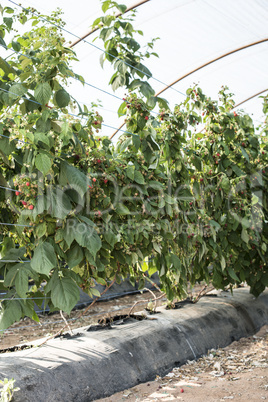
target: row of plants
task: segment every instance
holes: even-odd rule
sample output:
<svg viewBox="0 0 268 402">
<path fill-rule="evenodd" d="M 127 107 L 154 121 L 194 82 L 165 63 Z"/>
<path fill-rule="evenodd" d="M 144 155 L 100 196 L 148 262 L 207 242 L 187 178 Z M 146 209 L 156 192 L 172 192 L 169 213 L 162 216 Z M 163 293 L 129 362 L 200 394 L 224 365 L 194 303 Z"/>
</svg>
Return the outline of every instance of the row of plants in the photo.
<svg viewBox="0 0 268 402">
<path fill-rule="evenodd" d="M 234 101 L 227 88 L 221 88 L 218 101 L 211 100 L 196 86 L 188 90 L 184 101 L 171 110 L 166 100 L 156 96 L 148 81 L 152 74 L 143 63 L 146 58 L 158 56 L 152 51 L 154 40 L 143 51 L 135 37 L 142 32 L 135 30 L 132 23 L 135 16 L 114 18 L 114 7 L 124 12 L 126 7 L 109 0 L 103 2 L 103 15 L 92 24 L 99 29 L 99 38 L 103 40 L 106 52 L 102 58 L 113 64 L 115 72 L 110 82 L 113 88 L 123 87 L 129 90 L 118 111 L 119 116 L 125 116 L 126 129 L 116 143 L 99 134 L 103 119 L 94 107 L 90 110 L 76 101 L 68 91 L 68 83 L 74 78 L 83 84 L 84 79 L 72 70 L 71 63 L 77 59 L 75 53 L 65 45 L 63 34 L 64 25 L 58 12 L 44 17 L 32 9 L 17 11 L 7 7 L 1 10 L 4 19 L 0 29 L 0 45 L 7 49 L 7 58 L 0 58 L 0 184 L 5 190 L 1 191 L 0 204 L 1 241 L 0 248 L 0 290 L 6 292 L 1 298 L 0 329 L 4 329 L 26 315 L 38 321 L 33 304 L 48 305 L 51 311 L 59 309 L 69 313 L 79 299 L 79 286 L 91 296 L 100 296 L 94 284 L 108 285 L 114 278 L 118 283 L 127 277 L 143 289 L 146 277 L 158 272 L 162 288 L 169 300 L 185 297 L 188 281 L 194 283 L 204 281 L 222 289 L 246 281 L 255 297 L 268 285 L 267 256 L 268 235 L 267 230 L 267 121 L 258 132 L 248 114 L 233 111 Z M 31 30 L 20 36 L 12 26 L 19 23 L 31 23 Z M 267 116 L 268 100 L 264 97 L 264 112 Z M 12 33 L 11 43 L 4 42 Z"/>
</svg>

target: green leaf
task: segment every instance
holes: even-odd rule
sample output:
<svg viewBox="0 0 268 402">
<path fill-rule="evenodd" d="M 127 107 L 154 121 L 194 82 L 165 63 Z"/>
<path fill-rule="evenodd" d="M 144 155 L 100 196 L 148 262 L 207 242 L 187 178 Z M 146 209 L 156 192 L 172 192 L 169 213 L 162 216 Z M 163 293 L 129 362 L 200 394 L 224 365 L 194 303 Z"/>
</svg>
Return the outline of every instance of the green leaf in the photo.
<svg viewBox="0 0 268 402">
<path fill-rule="evenodd" d="M 26 251 L 26 249 L 25 247 L 21 247 L 19 248 L 13 248 L 9 249 L 7 253 L 3 256 L 2 255 L 3 260 L 16 260 L 16 261 L 22 258 L 23 258 L 24 255 Z M 4 265 L 6 264 L 3 261 L 2 263 L 0 258 L 0 266 L 0 267 Z"/>
<path fill-rule="evenodd" d="M 193 161 L 194 166 L 200 171 L 202 171 L 202 163 L 201 159 L 197 156 L 194 156 Z"/>
<path fill-rule="evenodd" d="M 169 108 L 168 101 L 166 99 L 159 97 L 157 97 L 158 104 L 160 108 L 164 109 L 169 110 Z M 158 55 L 157 56 L 158 58 Z"/>
<path fill-rule="evenodd" d="M 69 267 L 70 268 L 72 268 L 80 264 L 84 257 L 83 249 L 77 244 L 75 246 L 70 249 L 66 252 L 66 260 Z"/>
<path fill-rule="evenodd" d="M 158 98 L 154 96 L 152 96 L 148 99 L 147 103 L 148 107 L 152 108 L 152 110 L 155 106 Z"/>
<path fill-rule="evenodd" d="M 138 150 L 140 146 L 141 142 L 140 137 L 137 135 L 133 135 L 132 138 L 133 145 L 135 146 L 136 150 Z"/>
<path fill-rule="evenodd" d="M 18 42 L 13 40 L 12 43 L 12 48 L 16 51 L 14 52 L 19 52 L 21 48 L 21 46 Z"/>
<path fill-rule="evenodd" d="M 78 222 L 77 220 L 77 222 L 73 229 L 74 233 L 74 237 L 78 244 L 82 247 L 86 247 L 91 254 L 95 259 L 97 253 L 100 249 L 102 245 L 101 239 L 100 238 L 93 226 L 89 225 L 84 222 Z"/>
<path fill-rule="evenodd" d="M 25 298 L 27 297 L 27 293 L 29 289 L 29 271 L 22 266 L 25 264 L 17 264 L 18 266 L 18 272 L 15 279 L 15 283 L 16 291 L 20 297 Z M 28 265 L 29 267 L 29 262 Z"/>
<path fill-rule="evenodd" d="M 221 182 L 220 185 L 220 186 L 226 193 L 229 192 L 231 186 L 230 183 L 229 179 L 226 177 L 224 177 Z"/>
<path fill-rule="evenodd" d="M 34 141 L 37 145 L 40 140 L 42 143 L 47 145 L 50 146 L 49 136 L 48 138 L 47 134 L 40 132 L 36 132 L 34 135 Z"/>
<path fill-rule="evenodd" d="M 117 214 L 122 215 L 126 215 L 130 214 L 130 212 L 128 208 L 124 205 L 121 203 L 120 203 L 116 206 L 115 210 Z"/>
<path fill-rule="evenodd" d="M 134 180 L 134 178 L 135 166 L 133 165 L 131 166 L 127 166 L 126 170 L 126 174 L 127 176 L 130 180 Z"/>
<path fill-rule="evenodd" d="M 155 251 L 157 251 L 160 255 L 161 253 L 161 249 L 159 245 L 155 242 L 153 242 L 153 246 Z"/>
<path fill-rule="evenodd" d="M 7 75 L 11 73 L 15 73 L 15 70 L 11 67 L 9 63 L 7 63 L 1 56 L 0 58 L 0 69 L 2 69 L 5 73 Z M 1 42 L 0 40 L 0 44 L 2 43 L 3 46 L 6 46 L 5 42 L 2 40 Z"/>
<path fill-rule="evenodd" d="M 64 107 L 68 106 L 68 105 L 70 101 L 70 95 L 63 89 L 59 89 L 55 94 L 55 99 L 57 104 L 60 108 L 64 108 Z"/>
<path fill-rule="evenodd" d="M 162 183 L 152 180 L 148 182 L 148 188 L 151 188 L 155 190 L 163 190 L 164 187 Z"/>
<path fill-rule="evenodd" d="M 174 254 L 171 254 L 170 257 L 172 264 L 173 262 L 174 267 L 176 270 L 180 270 L 181 268 L 181 262 L 178 256 Z"/>
<path fill-rule="evenodd" d="M 267 247 L 265 243 L 262 243 L 262 244 L 261 248 L 264 253 L 267 251 Z"/>
<path fill-rule="evenodd" d="M 4 17 L 3 20 L 5 24 L 6 24 L 9 29 L 11 29 L 13 21 L 13 19 L 9 17 Z"/>
<path fill-rule="evenodd" d="M 228 273 L 232 279 L 233 279 L 238 282 L 241 282 L 237 275 L 236 274 L 233 268 L 232 267 L 228 267 Z"/>
<path fill-rule="evenodd" d="M 176 200 L 171 196 L 168 194 L 164 194 L 164 199 L 166 203 L 171 205 L 175 204 Z"/>
<path fill-rule="evenodd" d="M 95 288 L 90 288 L 89 292 L 93 295 L 92 296 L 100 297 L 101 295 L 99 291 Z"/>
<path fill-rule="evenodd" d="M 37 237 L 40 238 L 46 234 L 47 229 L 46 222 L 41 222 L 43 223 L 39 223 L 35 228 L 35 232 Z"/>
<path fill-rule="evenodd" d="M 36 156 L 35 161 L 35 165 L 38 170 L 44 175 L 46 175 L 49 171 L 52 165 L 52 161 L 48 155 L 41 153 L 40 153 Z"/>
<path fill-rule="evenodd" d="M 52 91 L 50 85 L 47 82 L 43 83 L 39 83 L 34 92 L 35 99 L 42 105 L 44 105 L 48 103 L 52 94 Z"/>
<path fill-rule="evenodd" d="M 148 82 L 143 82 L 141 86 L 140 87 L 140 92 L 148 99 L 150 99 L 153 95 L 154 97 L 155 92 Z"/>
<path fill-rule="evenodd" d="M 214 226 L 216 229 L 220 229 L 221 228 L 220 224 L 213 220 L 211 220 L 209 221 L 210 225 Z"/>
<path fill-rule="evenodd" d="M 106 0 L 108 1 L 104 1 L 102 5 L 102 11 L 105 13 L 109 8 L 110 4 L 110 0 Z"/>
<path fill-rule="evenodd" d="M 9 95 L 10 99 L 15 99 L 22 96 L 27 92 L 27 88 L 25 88 L 22 84 L 18 83 L 13 85 L 12 85 L 9 90 Z"/>
<path fill-rule="evenodd" d="M 4 47 L 5 49 L 7 47 L 6 43 L 3 39 L 1 35 L 0 36 L 0 45 Z M 1 31 L 0 31 L 1 34 L 3 32 Z M 1 8 L 1 4 L 0 6 Z"/>
<path fill-rule="evenodd" d="M 252 196 L 251 203 L 252 201 L 252 205 L 257 205 L 255 204 L 259 203 L 259 199 L 254 193 Z"/>
<path fill-rule="evenodd" d="M 4 281 L 3 283 L 5 287 L 12 287 L 14 284 L 16 276 L 17 276 L 18 270 L 19 269 L 17 265 L 21 263 L 17 263 L 17 264 L 13 265 L 9 270 L 5 276 Z"/>
<path fill-rule="evenodd" d="M 79 289 L 75 282 L 70 278 L 65 277 L 61 278 L 57 277 L 54 281 L 51 291 L 51 300 L 54 306 L 68 313 L 69 314 L 76 304 L 80 296 Z"/>
<path fill-rule="evenodd" d="M 26 58 L 26 57 L 22 60 L 21 65 L 22 70 L 26 70 L 25 69 L 28 65 L 32 64 L 32 60 L 30 58 Z"/>
<path fill-rule="evenodd" d="M 221 196 L 219 192 L 216 193 L 215 202 L 215 206 L 216 210 L 222 203 L 222 199 Z"/>
<path fill-rule="evenodd" d="M 46 198 L 47 203 L 46 208 L 52 217 L 54 217 L 60 219 L 64 219 L 70 212 L 73 208 L 70 199 L 64 191 L 58 186 L 55 188 L 51 187 L 53 186 L 48 186 L 47 189 L 47 200 Z"/>
<path fill-rule="evenodd" d="M 220 264 L 221 262 L 221 266 L 223 272 L 226 266 L 226 262 L 224 256 L 222 256 L 221 259 Z"/>
<path fill-rule="evenodd" d="M 245 217 L 241 220 L 241 223 L 243 227 L 244 228 L 246 229 L 250 227 L 251 226 L 251 222 Z"/>
<path fill-rule="evenodd" d="M 247 161 L 250 162 L 249 157 L 245 149 L 243 148 L 245 147 L 240 146 L 240 151 L 241 149 L 242 154 Z"/>
<path fill-rule="evenodd" d="M 64 239 L 68 246 L 69 247 L 70 247 L 75 238 L 75 233 L 76 221 L 73 219 L 68 219 L 66 222 L 65 226 L 62 229 Z"/>
<path fill-rule="evenodd" d="M 137 74 L 142 76 L 146 75 L 146 77 L 151 77 L 152 75 L 152 74 L 148 68 L 144 65 L 140 63 L 137 66 L 136 64 L 136 69 L 141 71 L 138 72 L 136 72 L 141 74 Z M 153 91 L 152 95 L 154 95 L 154 92 L 150 85 L 149 84 L 149 88 Z M 147 82 L 143 82 L 144 84 L 148 84 Z M 139 72 L 142 72 L 142 74 L 141 73 Z"/>
<path fill-rule="evenodd" d="M 225 140 L 226 138 L 227 143 L 231 141 L 235 138 L 235 133 L 234 129 L 229 129 L 229 128 L 225 130 L 223 134 L 224 134 Z"/>
<path fill-rule="evenodd" d="M 86 175 L 78 169 L 73 166 L 72 166 L 65 162 L 62 162 L 60 168 L 60 184 L 64 185 L 68 184 L 82 196 L 87 192 L 88 186 L 87 182 L 88 182 Z"/>
<path fill-rule="evenodd" d="M 34 304 L 33 300 L 27 299 L 25 300 L 19 300 L 20 306 L 22 310 L 22 317 L 27 316 L 29 317 L 37 322 L 39 322 L 39 318 L 35 312 L 34 308 Z"/>
<path fill-rule="evenodd" d="M 42 274 L 44 274 L 48 276 L 51 270 L 51 269 L 55 268 L 57 264 L 57 260 L 55 252 L 53 247 L 50 243 L 46 242 L 42 242 L 44 243 L 39 244 L 34 251 L 34 253 L 33 257 L 31 261 L 31 266 L 33 270 Z"/>
<path fill-rule="evenodd" d="M 241 176 L 245 174 L 244 173 L 237 165 L 231 165 L 231 167 L 233 171 L 237 176 Z"/>
<path fill-rule="evenodd" d="M 6 329 L 11 326 L 14 322 L 19 321 L 22 315 L 22 310 L 19 301 L 15 300 L 9 300 L 11 301 L 6 301 L 2 303 L 1 302 L 0 317 L 0 330 L 2 330 Z"/>
<path fill-rule="evenodd" d="M 246 230 L 246 229 L 243 228 L 241 233 L 241 237 L 244 242 L 247 243 L 249 242 L 249 236 Z"/>
<path fill-rule="evenodd" d="M 140 172 L 136 170 L 135 169 L 134 176 L 134 181 L 137 183 L 142 185 L 145 184 L 144 178 L 141 172 Z"/>
<path fill-rule="evenodd" d="M 116 6 L 120 11 L 122 14 L 126 11 L 127 7 L 126 5 L 122 4 L 116 4 Z"/>
<path fill-rule="evenodd" d="M 104 233 L 104 238 L 111 247 L 113 248 L 116 243 L 120 241 L 120 234 L 116 234 L 111 231 L 107 232 Z"/>
<path fill-rule="evenodd" d="M 126 108 L 126 103 L 125 101 L 119 106 L 118 111 L 118 117 L 120 117 L 126 114 L 127 106 Z"/>
</svg>

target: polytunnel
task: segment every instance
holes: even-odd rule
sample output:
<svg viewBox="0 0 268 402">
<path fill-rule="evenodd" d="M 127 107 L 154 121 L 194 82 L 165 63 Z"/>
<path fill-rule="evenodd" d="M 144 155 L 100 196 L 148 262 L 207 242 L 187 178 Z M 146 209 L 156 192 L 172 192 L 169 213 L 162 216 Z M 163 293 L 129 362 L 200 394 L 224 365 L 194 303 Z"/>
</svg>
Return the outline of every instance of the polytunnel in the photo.
<svg viewBox="0 0 268 402">
<path fill-rule="evenodd" d="M 112 0 L 20 0 L 0 0 L 0 354 L 0 400 L 85 402 L 109 396 L 112 400 L 181 400 L 184 392 L 187 400 L 211 401 L 238 398 L 242 400 L 265 399 L 267 362 L 268 284 L 268 24 L 268 0 L 122 0 L 122 4 Z M 146 392 L 126 389 L 147 381 Z M 236 340 L 230 353 L 222 350 Z M 207 385 L 207 374 L 214 377 Z"/>
<path fill-rule="evenodd" d="M 143 31 L 144 35 L 138 38 L 143 46 L 154 38 L 159 38 L 154 45 L 154 51 L 159 57 L 152 57 L 145 62 L 152 74 L 149 81 L 156 93 L 160 93 L 169 103 L 171 107 L 184 100 L 188 87 L 198 84 L 206 95 L 216 99 L 222 85 L 228 86 L 238 107 L 252 115 L 257 125 L 262 121 L 262 100 L 258 97 L 267 91 L 267 46 L 268 36 L 267 29 L 268 5 L 265 0 L 239 0 L 235 1 L 207 0 L 171 0 L 164 2 L 160 0 L 134 1 L 126 1 L 127 13 L 131 14 L 132 10 L 136 10 L 136 17 L 133 23 L 135 28 Z M 63 33 L 69 46 L 76 52 L 78 61 L 74 64 L 74 68 L 85 80 L 88 85 L 83 86 L 79 83 L 72 83 L 71 92 L 79 102 L 89 105 L 99 99 L 102 106 L 99 110 L 107 127 L 103 126 L 102 134 L 111 136 L 120 125 L 117 114 L 117 110 L 124 96 L 125 90 L 117 90 L 115 95 L 108 83 L 114 69 L 106 62 L 102 70 L 99 60 L 104 51 L 102 41 L 94 40 L 98 33 L 90 27 L 95 19 L 101 15 L 101 3 L 97 0 L 72 2 L 47 0 L 45 3 L 38 0 L 34 2 L 26 1 L 20 3 L 22 7 L 32 7 L 44 14 L 48 15 L 58 7 L 63 11 L 63 19 L 66 23 Z M 18 1 L 5 1 L 1 5 L 20 8 Z"/>
</svg>

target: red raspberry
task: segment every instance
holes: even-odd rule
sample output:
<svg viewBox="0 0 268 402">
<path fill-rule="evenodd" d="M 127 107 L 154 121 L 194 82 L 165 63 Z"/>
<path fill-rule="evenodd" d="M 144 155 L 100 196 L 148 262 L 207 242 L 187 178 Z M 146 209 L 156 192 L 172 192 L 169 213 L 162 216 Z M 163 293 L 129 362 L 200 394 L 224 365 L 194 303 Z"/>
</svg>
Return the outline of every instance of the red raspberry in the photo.
<svg viewBox="0 0 268 402">
<path fill-rule="evenodd" d="M 145 120 L 148 120 L 150 118 L 147 116 L 145 116 Z"/>
<path fill-rule="evenodd" d="M 26 182 L 26 186 L 29 187 L 30 186 L 30 182 Z"/>
<path fill-rule="evenodd" d="M 95 182 L 98 180 L 95 178 L 93 178 L 92 181 Z"/>
<path fill-rule="evenodd" d="M 21 193 L 18 191 L 15 192 L 16 196 L 17 196 Z"/>
<path fill-rule="evenodd" d="M 99 163 L 100 165 L 101 161 L 100 159 L 99 159 L 97 159 L 97 163 Z"/>
<path fill-rule="evenodd" d="M 104 180 L 105 185 L 108 181 L 107 179 L 104 179 Z"/>
<path fill-rule="evenodd" d="M 34 208 L 34 206 L 33 205 L 29 205 L 28 209 L 31 210 L 35 209 Z"/>
</svg>

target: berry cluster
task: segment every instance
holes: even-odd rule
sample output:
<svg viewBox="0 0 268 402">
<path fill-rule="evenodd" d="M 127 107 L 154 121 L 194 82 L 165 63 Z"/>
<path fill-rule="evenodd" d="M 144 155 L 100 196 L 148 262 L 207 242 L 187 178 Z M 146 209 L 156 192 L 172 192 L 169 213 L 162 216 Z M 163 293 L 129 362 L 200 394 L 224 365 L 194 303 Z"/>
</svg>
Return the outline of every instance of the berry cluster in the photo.
<svg viewBox="0 0 268 402">
<path fill-rule="evenodd" d="M 37 194 L 37 185 L 31 183 L 30 179 L 26 177 L 21 177 L 23 178 L 19 181 L 14 182 L 15 187 L 17 187 L 15 194 L 17 197 L 17 202 L 22 204 L 22 206 L 26 209 L 33 210 L 35 205 Z"/>
</svg>

